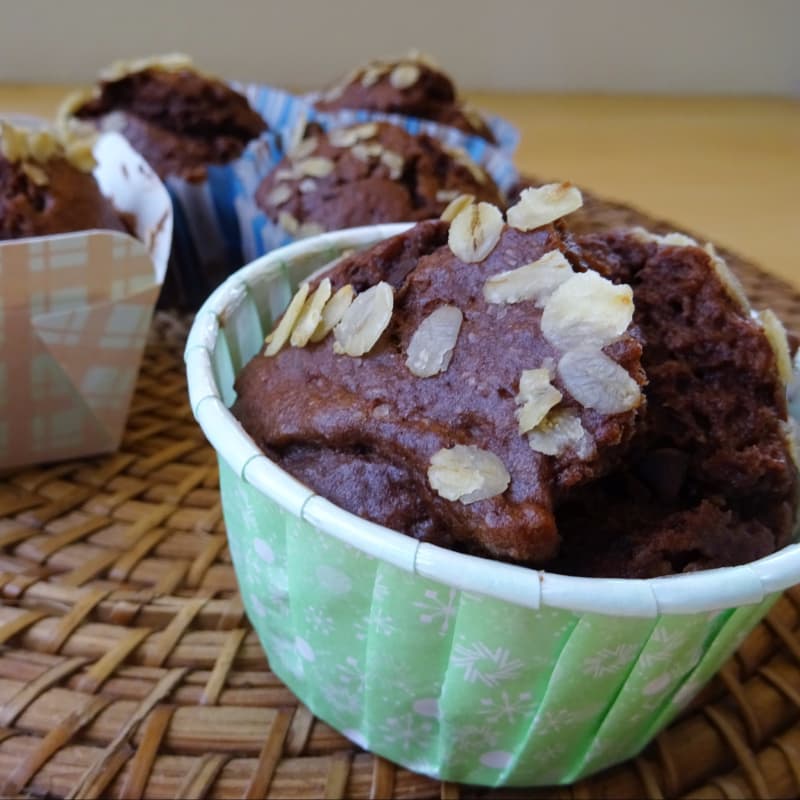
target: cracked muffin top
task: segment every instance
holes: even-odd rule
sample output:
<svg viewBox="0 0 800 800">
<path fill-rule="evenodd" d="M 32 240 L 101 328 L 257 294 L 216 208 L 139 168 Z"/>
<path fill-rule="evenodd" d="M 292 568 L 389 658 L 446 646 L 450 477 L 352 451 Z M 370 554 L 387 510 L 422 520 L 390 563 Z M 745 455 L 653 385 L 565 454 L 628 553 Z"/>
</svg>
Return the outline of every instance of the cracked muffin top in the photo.
<svg viewBox="0 0 800 800">
<path fill-rule="evenodd" d="M 303 235 L 375 223 L 414 221 L 438 217 L 452 200 L 462 194 L 470 194 L 481 200 L 502 205 L 502 195 L 489 174 L 470 159 L 464 151 L 447 146 L 427 134 L 413 135 L 398 126 L 382 122 L 369 122 L 310 136 L 302 140 L 260 184 L 255 200 L 272 221 L 294 234 Z"/>
<path fill-rule="evenodd" d="M 83 120 L 105 131 L 112 130 L 121 133 L 148 162 L 161 178 L 173 176 L 196 182 L 205 180 L 208 165 L 226 163 L 238 157 L 248 143 L 268 128 L 265 122 L 250 106 L 245 97 L 220 80 L 199 72 L 187 56 L 175 55 L 129 62 L 119 62 L 101 73 L 99 85 L 93 89 L 67 98 L 60 111 L 61 120 Z"/>
<path fill-rule="evenodd" d="M 406 58 L 393 61 L 377 60 L 354 70 L 321 95 L 315 104 L 320 111 L 333 111 L 343 109 L 359 109 L 418 117 L 456 128 L 468 134 L 476 135 L 494 144 L 495 139 L 490 128 L 480 114 L 459 99 L 453 82 L 430 57 L 412 51 Z"/>
</svg>

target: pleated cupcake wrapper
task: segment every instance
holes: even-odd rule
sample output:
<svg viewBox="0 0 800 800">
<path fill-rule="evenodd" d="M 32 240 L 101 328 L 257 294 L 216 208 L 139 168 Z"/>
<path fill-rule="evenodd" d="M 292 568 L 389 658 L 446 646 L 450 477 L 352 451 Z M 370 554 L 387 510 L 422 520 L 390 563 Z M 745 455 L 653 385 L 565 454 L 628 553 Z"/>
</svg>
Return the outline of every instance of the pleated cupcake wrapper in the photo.
<svg viewBox="0 0 800 800">
<path fill-rule="evenodd" d="M 462 148 L 478 164 L 486 169 L 503 192 L 507 191 L 518 181 L 519 176 L 510 156 L 519 137 L 515 128 L 501 118 L 492 118 L 493 129 L 499 140 L 508 144 L 505 149 L 494 147 L 479 137 L 467 135 L 456 129 L 411 117 L 361 111 L 319 112 L 313 106 L 314 95 L 297 96 L 278 88 L 256 84 L 233 84 L 236 89 L 244 94 L 255 110 L 262 115 L 275 135 L 278 148 L 288 148 L 301 128 L 312 121 L 327 130 L 372 120 L 387 120 L 414 134 L 427 133 L 451 146 Z M 296 237 L 271 220 L 255 203 L 255 191 L 265 173 L 261 167 L 266 166 L 268 171 L 276 166 L 277 160 L 253 170 L 234 166 L 237 182 L 234 188 L 234 202 L 241 235 L 241 251 L 245 260 L 250 261 L 281 246 L 296 241 Z"/>
<path fill-rule="evenodd" d="M 172 229 L 170 201 L 160 180 L 118 134 L 106 134 L 99 138 L 94 151 L 98 163 L 94 173 L 102 192 L 111 198 L 117 210 L 134 215 L 137 238 L 119 231 L 95 230 L 0 242 L 0 466 L 6 468 L 115 451 L 122 437 L 155 303 L 166 270 Z"/>
<path fill-rule="evenodd" d="M 267 460 L 227 410 L 234 398 L 232 379 L 256 351 L 300 281 L 346 249 L 366 246 L 401 231 L 404 226 L 377 226 L 315 237 L 258 260 L 233 277 L 208 300 L 195 321 L 185 351 L 193 412 L 219 455 L 222 499 L 230 549 L 245 608 L 276 673 L 315 714 L 361 746 L 409 768 L 443 780 L 488 785 L 543 785 L 569 782 L 634 756 L 683 708 L 737 648 L 785 588 L 800 580 L 800 544 L 750 565 L 646 581 L 571 578 L 452 553 L 358 519 L 321 498 Z"/>
<path fill-rule="evenodd" d="M 254 205 L 252 196 L 260 182 L 275 166 L 282 156 L 281 140 L 275 132 L 266 132 L 247 146 L 239 158 L 226 164 L 208 166 L 206 181 L 192 182 L 169 176 L 165 181 L 173 205 L 175 226 L 170 269 L 176 273 L 173 278 L 179 289 L 181 306 L 196 309 L 214 289 L 246 261 L 245 252 L 252 252 L 251 234 Z"/>
</svg>

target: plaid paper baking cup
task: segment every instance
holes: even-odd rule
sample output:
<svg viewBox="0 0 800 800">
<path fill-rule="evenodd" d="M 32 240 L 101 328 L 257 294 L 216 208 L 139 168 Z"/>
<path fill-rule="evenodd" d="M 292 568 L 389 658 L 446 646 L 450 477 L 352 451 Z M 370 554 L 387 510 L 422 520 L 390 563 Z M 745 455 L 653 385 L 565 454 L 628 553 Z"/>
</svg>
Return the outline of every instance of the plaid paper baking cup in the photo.
<svg viewBox="0 0 800 800">
<path fill-rule="evenodd" d="M 0 241 L 0 467 L 8 468 L 114 451 L 121 441 L 153 311 L 167 265 L 172 229 L 170 201 L 160 180 L 119 134 L 109 133 L 99 137 L 93 150 L 98 164 L 93 172 L 102 192 L 110 198 L 118 211 L 129 214 L 135 222 L 136 237 L 118 231 L 95 230 Z"/>
<path fill-rule="evenodd" d="M 456 129 L 426 120 L 405 116 L 363 111 L 320 112 L 313 107 L 314 95 L 296 96 L 277 88 L 255 84 L 234 84 L 234 88 L 243 93 L 254 108 L 263 116 L 283 147 L 288 146 L 301 128 L 310 123 L 315 123 L 325 130 L 347 126 L 370 120 L 384 120 L 403 128 L 413 135 L 426 133 L 453 147 L 463 149 L 473 161 L 485 169 L 504 194 L 519 182 L 519 174 L 510 157 L 518 139 L 518 131 L 506 121 L 499 118 L 494 119 L 498 140 L 507 143 L 506 147 L 495 147 L 480 137 L 468 135 Z M 252 171 L 236 169 L 239 184 L 236 190 L 235 205 L 241 233 L 242 252 L 246 261 L 251 261 L 272 250 L 295 241 L 294 237 L 282 227 L 272 222 L 255 203 L 255 195 L 260 179 L 255 180 Z"/>
<path fill-rule="evenodd" d="M 264 337 L 302 280 L 347 249 L 365 247 L 407 228 L 397 224 L 335 232 L 292 244 L 257 260 L 228 280 L 202 306 L 190 334 L 185 353 L 192 410 L 219 457 L 222 499 L 230 549 L 245 607 L 275 672 L 315 714 L 361 746 L 407 767 L 442 780 L 487 785 L 545 785 L 570 782 L 635 755 L 682 709 L 738 647 L 784 589 L 800 580 L 800 544 L 747 565 L 647 580 L 573 578 L 454 553 L 357 518 L 312 492 L 265 457 L 228 410 L 234 398 L 233 377 L 262 346 Z"/>
</svg>

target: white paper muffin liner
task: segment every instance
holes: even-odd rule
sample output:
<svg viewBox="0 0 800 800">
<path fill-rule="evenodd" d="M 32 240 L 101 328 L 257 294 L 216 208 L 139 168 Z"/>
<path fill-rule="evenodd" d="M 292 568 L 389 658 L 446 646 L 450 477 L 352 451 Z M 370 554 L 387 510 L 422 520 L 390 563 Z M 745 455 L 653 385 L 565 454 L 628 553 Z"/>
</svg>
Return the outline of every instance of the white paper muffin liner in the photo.
<svg viewBox="0 0 800 800">
<path fill-rule="evenodd" d="M 360 745 L 409 768 L 442 780 L 488 785 L 542 785 L 570 782 L 635 755 L 683 708 L 737 648 L 785 588 L 800 580 L 800 544 L 748 565 L 648 580 L 591 579 L 568 577 L 454 553 L 357 518 L 318 496 L 264 456 L 230 413 L 234 376 L 256 352 L 300 281 L 348 248 L 367 246 L 407 228 L 394 225 L 340 231 L 299 242 L 265 256 L 237 273 L 211 296 L 198 315 L 186 347 L 191 408 L 219 457 L 222 498 L 230 549 L 246 610 L 277 674 L 315 714 Z"/>
</svg>

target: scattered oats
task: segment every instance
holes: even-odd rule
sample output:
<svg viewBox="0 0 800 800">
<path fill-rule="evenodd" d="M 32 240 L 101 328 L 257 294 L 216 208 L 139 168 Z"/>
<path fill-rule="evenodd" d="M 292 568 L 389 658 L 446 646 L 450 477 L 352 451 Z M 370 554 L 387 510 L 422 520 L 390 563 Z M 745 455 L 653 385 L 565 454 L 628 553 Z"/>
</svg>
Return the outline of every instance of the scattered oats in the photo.
<svg viewBox="0 0 800 800">
<path fill-rule="evenodd" d="M 283 204 L 291 198 L 292 194 L 292 190 L 287 184 L 281 183 L 276 186 L 266 197 L 266 202 L 272 206 L 277 206 Z"/>
<path fill-rule="evenodd" d="M 457 146 L 442 144 L 443 148 L 457 163 L 466 168 L 477 182 L 483 184 L 487 182 L 487 174 L 471 158 L 467 152 L 462 148 Z"/>
<path fill-rule="evenodd" d="M 310 136 L 299 141 L 291 150 L 289 154 L 291 159 L 294 161 L 298 161 L 311 155 L 318 147 L 318 138 L 315 136 Z"/>
<path fill-rule="evenodd" d="M 66 159 L 76 168 L 85 172 L 89 172 L 93 170 L 97 163 L 93 154 L 93 140 L 85 139 L 76 139 L 71 141 L 67 141 L 64 146 Z"/>
<path fill-rule="evenodd" d="M 74 114 L 84 105 L 92 100 L 97 99 L 101 93 L 99 87 L 94 86 L 88 89 L 82 89 L 71 92 L 61 101 L 56 113 L 56 129 L 61 130 L 74 120 Z"/>
<path fill-rule="evenodd" d="M 311 178 L 305 178 L 298 183 L 298 188 L 301 193 L 307 193 L 315 191 L 317 187 L 317 184 L 315 180 Z"/>
<path fill-rule="evenodd" d="M 696 240 L 689 236 L 678 232 L 671 232 L 660 237 L 661 244 L 672 246 L 695 246 L 698 244 Z"/>
<path fill-rule="evenodd" d="M 433 455 L 427 473 L 430 486 L 442 497 L 451 501 L 459 500 L 465 505 L 502 494 L 507 488 L 510 482 L 510 475 L 500 458 L 493 453 L 474 446 L 457 445 L 450 448 L 442 449 Z"/>
<path fill-rule="evenodd" d="M 53 157 L 63 157 L 79 170 L 87 172 L 91 171 L 96 165 L 92 150 L 96 135 L 87 136 L 77 134 L 83 131 L 82 127 L 64 131 L 64 136 L 60 137 L 50 130 L 32 130 L 16 127 L 5 122 L 0 122 L 0 151 L 10 162 L 33 161 L 43 165 Z M 42 185 L 47 183 L 46 174 L 38 167 L 30 163 L 25 166 L 26 173 L 33 182 Z"/>
<path fill-rule="evenodd" d="M 713 244 L 709 242 L 705 246 L 704 250 L 709 255 L 714 271 L 730 297 L 739 305 L 742 310 L 746 311 L 750 311 L 750 304 L 743 287 L 739 280 L 730 269 L 725 261 L 716 251 Z"/>
<path fill-rule="evenodd" d="M 422 321 L 411 338 L 407 351 L 406 365 L 410 372 L 418 377 L 426 378 L 448 370 L 463 319 L 463 315 L 460 309 L 452 305 L 443 305 L 436 309 Z"/>
<path fill-rule="evenodd" d="M 374 157 L 380 157 L 384 150 L 383 146 L 378 143 L 371 143 L 367 144 L 360 142 L 350 147 L 350 152 L 358 159 L 365 162 Z"/>
<path fill-rule="evenodd" d="M 389 76 L 389 81 L 392 86 L 399 90 L 404 90 L 414 85 L 418 80 L 420 76 L 420 70 L 417 65 L 408 63 L 401 63 L 394 67 Z"/>
<path fill-rule="evenodd" d="M 458 161 L 458 163 L 466 168 L 470 173 L 473 179 L 480 184 L 486 184 L 488 179 L 487 173 L 473 161 L 468 156 L 463 159 Z"/>
<path fill-rule="evenodd" d="M 780 320 L 770 308 L 759 312 L 758 317 L 767 339 L 775 355 L 776 362 L 779 375 L 784 384 L 788 386 L 793 378 L 793 370 L 789 347 L 784 326 Z"/>
<path fill-rule="evenodd" d="M 382 163 L 389 169 L 390 177 L 393 181 L 399 179 L 402 175 L 405 163 L 403 157 L 399 154 L 385 149 L 381 154 L 380 158 Z"/>
<path fill-rule="evenodd" d="M 290 340 L 291 345 L 295 347 L 305 347 L 321 321 L 321 313 L 331 295 L 331 283 L 329 278 L 325 278 L 319 284 L 316 290 L 306 300 L 291 333 Z"/>
<path fill-rule="evenodd" d="M 406 57 L 407 61 L 412 61 L 435 70 L 439 70 L 439 65 L 432 56 L 419 50 L 414 48 L 415 49 L 410 49 Z"/>
<path fill-rule="evenodd" d="M 325 228 L 320 223 L 313 221 L 307 221 L 299 225 L 295 235 L 298 239 L 307 238 L 318 235 L 325 232 Z"/>
<path fill-rule="evenodd" d="M 474 108 L 467 104 L 463 104 L 462 107 L 462 111 L 470 124 L 475 128 L 479 129 L 484 127 L 485 123 L 480 113 Z"/>
<path fill-rule="evenodd" d="M 385 65 L 370 65 L 364 69 L 360 81 L 361 85 L 365 88 L 369 88 L 380 80 L 390 69 Z"/>
<path fill-rule="evenodd" d="M 55 136 L 50 131 L 43 130 L 31 132 L 28 138 L 28 147 L 31 157 L 36 161 L 40 163 L 45 163 L 57 153 L 59 148 L 59 144 Z"/>
<path fill-rule="evenodd" d="M 299 229 L 299 224 L 297 219 L 291 214 L 285 211 L 280 211 L 277 220 L 279 225 L 290 234 L 296 234 Z"/>
<path fill-rule="evenodd" d="M 393 308 L 393 290 L 390 284 L 383 281 L 359 294 L 347 308 L 338 324 L 333 329 L 335 339 L 334 352 L 356 357 L 364 355 L 374 346 L 389 323 Z"/>
<path fill-rule="evenodd" d="M 299 115 L 295 123 L 291 126 L 282 135 L 284 149 L 286 153 L 292 153 L 306 137 L 306 133 L 308 126 L 308 114 L 304 112 Z"/>
<path fill-rule="evenodd" d="M 660 245 L 685 247 L 688 246 L 698 246 L 698 242 L 693 238 L 678 232 L 673 232 L 663 235 L 653 233 L 642 227 L 637 226 L 631 229 L 631 234 L 640 241 L 645 242 L 653 242 Z"/>
<path fill-rule="evenodd" d="M 41 167 L 31 162 L 23 162 L 21 168 L 27 177 L 37 186 L 44 186 L 48 184 L 49 180 L 47 175 Z"/>
<path fill-rule="evenodd" d="M 26 131 L 15 127 L 5 122 L 0 122 L 0 150 L 5 158 L 10 162 L 14 163 L 23 160 L 28 157 L 29 153 L 28 144 L 28 136 Z"/>
<path fill-rule="evenodd" d="M 484 260 L 492 251 L 500 240 L 504 224 L 502 214 L 496 206 L 486 202 L 481 202 L 476 205 L 470 205 L 460 211 L 451 222 L 448 237 L 448 243 L 451 250 L 458 258 L 467 263 L 476 263 Z"/>
<path fill-rule="evenodd" d="M 583 426 L 580 417 L 575 409 L 569 408 L 555 408 L 541 421 L 537 427 L 528 434 L 529 445 L 534 451 L 551 456 L 560 456 L 572 450 L 578 458 L 586 460 L 595 454 L 595 444 Z"/>
<path fill-rule="evenodd" d="M 507 211 L 508 224 L 522 231 L 528 231 L 552 222 L 580 208 L 583 202 L 580 190 L 569 183 L 554 183 L 535 188 L 528 188 L 522 191 L 519 201 Z"/>
<path fill-rule="evenodd" d="M 545 417 L 551 409 L 561 401 L 563 395 L 550 383 L 551 377 L 550 370 L 546 367 L 537 369 L 523 370 L 519 380 L 519 391 L 516 398 L 516 403 L 521 407 L 516 410 L 520 435 L 533 430 Z"/>
<path fill-rule="evenodd" d="M 442 190 L 441 189 L 436 192 L 435 198 L 437 202 L 442 202 L 449 203 L 457 197 L 459 196 L 459 191 L 457 190 L 448 189 Z"/>
<path fill-rule="evenodd" d="M 328 102 L 332 102 L 339 99 L 344 93 L 345 89 L 345 85 L 337 84 L 330 88 L 322 94 L 322 99 Z"/>
<path fill-rule="evenodd" d="M 341 287 L 329 300 L 322 311 L 320 321 L 316 329 L 310 338 L 311 343 L 320 341 L 327 336 L 330 331 L 338 324 L 355 297 L 354 288 L 348 284 Z"/>
<path fill-rule="evenodd" d="M 447 222 L 452 222 L 461 211 L 470 206 L 475 202 L 475 196 L 471 194 L 459 194 L 451 200 L 441 214 L 440 219 Z"/>
<path fill-rule="evenodd" d="M 389 417 L 391 412 L 391 408 L 388 404 L 382 403 L 377 405 L 373 408 L 371 412 L 371 416 L 378 419 L 385 419 Z"/>
<path fill-rule="evenodd" d="M 603 414 L 618 414 L 632 409 L 639 405 L 641 398 L 641 388 L 622 366 L 610 358 L 597 347 L 591 345 L 568 351 L 562 356 L 558 365 L 558 372 L 565 388 L 575 400 L 585 407 L 593 409 Z"/>
<path fill-rule="evenodd" d="M 345 128 L 340 128 L 334 129 L 328 132 L 328 140 L 333 147 L 346 148 L 351 147 L 358 142 L 372 138 L 376 135 L 378 128 L 377 124 L 372 122 L 362 124 Z"/>
<path fill-rule="evenodd" d="M 270 357 L 276 355 L 282 348 L 288 340 L 305 304 L 309 291 L 308 283 L 303 283 L 294 296 L 275 330 L 267 336 L 265 342 L 267 346 L 264 352 L 265 356 Z"/>
<path fill-rule="evenodd" d="M 305 175 L 317 178 L 321 178 L 330 174 L 334 168 L 334 163 L 331 159 L 323 157 L 309 157 L 295 162 L 295 168 L 301 175 Z"/>
<path fill-rule="evenodd" d="M 275 177 L 276 181 L 280 182 L 281 181 L 292 180 L 299 176 L 296 169 L 293 166 L 289 167 L 283 167 L 275 171 Z"/>
<path fill-rule="evenodd" d="M 555 250 L 547 253 L 537 260 L 516 269 L 499 273 L 489 278 L 483 286 L 483 295 L 488 303 L 498 304 L 502 303 L 511 304 L 527 300 L 534 300 L 537 306 L 543 306 L 559 286 L 575 275 L 570 264 L 560 251 Z"/>
<path fill-rule="evenodd" d="M 188 55 L 180 53 L 170 53 L 160 56 L 146 57 L 133 60 L 118 60 L 102 70 L 99 74 L 100 79 L 104 81 L 116 81 L 128 75 L 150 69 L 157 69 L 163 71 L 179 71 L 187 69 L 194 69 L 193 62 Z"/>
<path fill-rule="evenodd" d="M 570 349 L 588 344 L 600 348 L 619 338 L 631 324 L 634 308 L 631 288 L 626 285 L 615 285 L 595 272 L 590 271 L 573 275 L 556 289 L 545 304 L 541 320 L 542 333 L 549 342 L 563 350 Z"/>
</svg>

